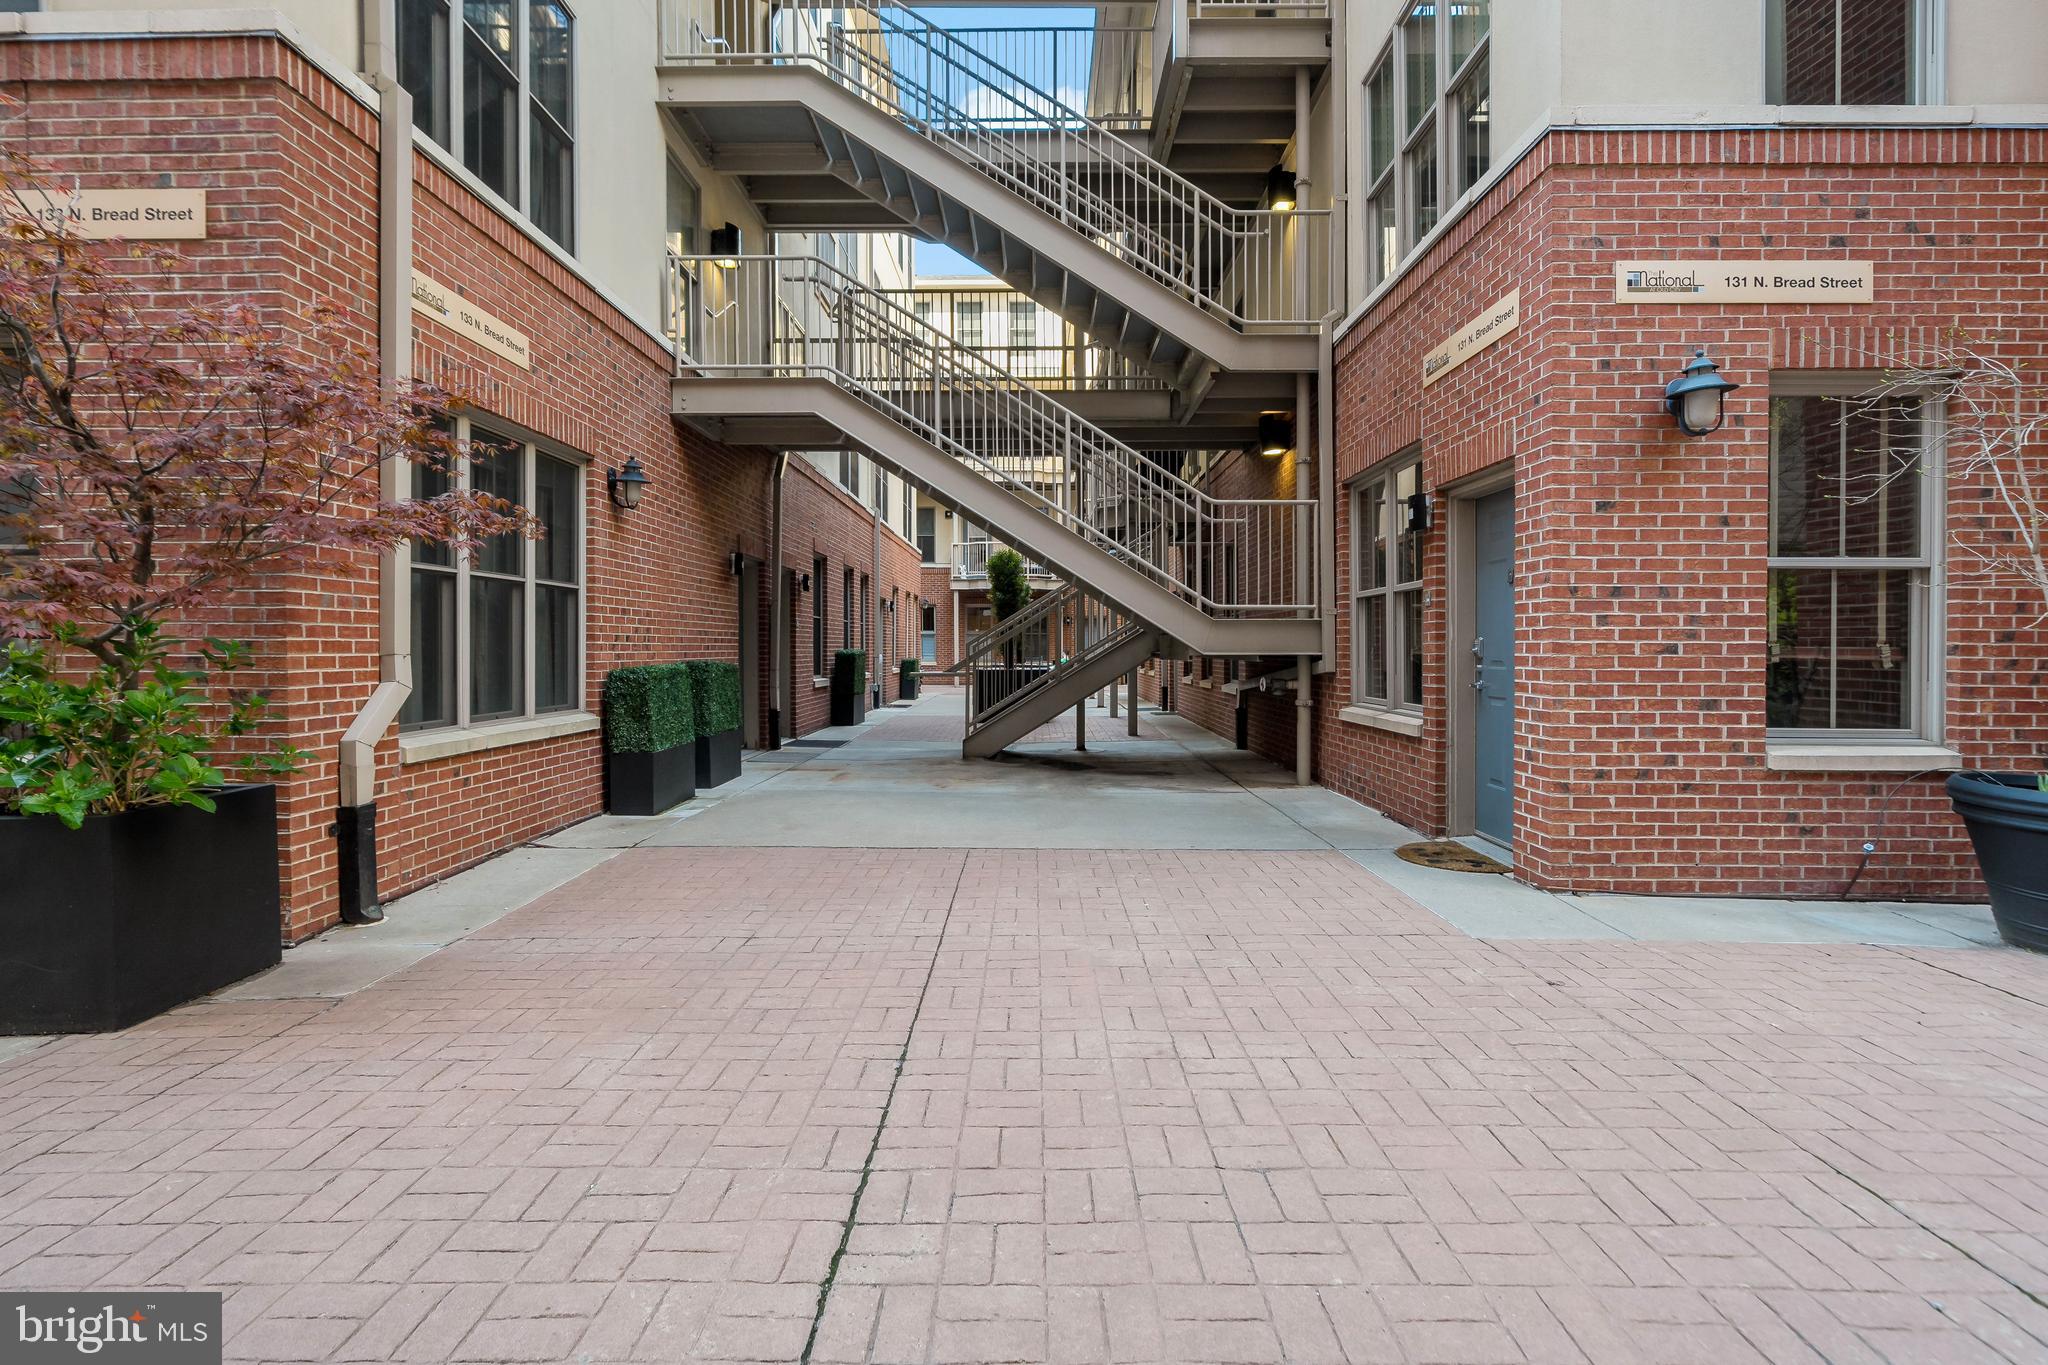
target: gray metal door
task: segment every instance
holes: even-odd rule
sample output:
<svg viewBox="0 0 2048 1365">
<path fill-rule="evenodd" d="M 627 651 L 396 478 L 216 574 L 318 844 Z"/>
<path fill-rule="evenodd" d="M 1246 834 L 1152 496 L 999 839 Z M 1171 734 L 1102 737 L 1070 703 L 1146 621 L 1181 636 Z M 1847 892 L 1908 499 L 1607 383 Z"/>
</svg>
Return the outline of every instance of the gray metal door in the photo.
<svg viewBox="0 0 2048 1365">
<path fill-rule="evenodd" d="M 739 659 L 742 678 L 743 738 L 746 748 L 759 750 L 765 747 L 761 716 L 762 634 L 759 623 L 761 603 L 761 561 L 744 559 L 739 581 Z"/>
<path fill-rule="evenodd" d="M 1475 639 L 1471 645 L 1475 661 L 1475 733 L 1474 737 L 1475 825 L 1478 832 L 1503 843 L 1512 843 L 1515 767 L 1514 744 L 1514 502 L 1511 490 L 1480 498 L 1475 507 Z"/>
</svg>

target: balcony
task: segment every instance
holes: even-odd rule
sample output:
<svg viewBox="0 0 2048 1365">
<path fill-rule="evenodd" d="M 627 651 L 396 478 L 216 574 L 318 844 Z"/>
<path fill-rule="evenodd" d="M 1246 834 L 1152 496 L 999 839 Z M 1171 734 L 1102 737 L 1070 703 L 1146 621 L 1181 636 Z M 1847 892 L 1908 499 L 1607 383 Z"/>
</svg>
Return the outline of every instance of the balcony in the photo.
<svg viewBox="0 0 2048 1365">
<path fill-rule="evenodd" d="M 953 545 L 952 578 L 954 586 L 968 589 L 985 586 L 988 579 L 988 560 L 996 552 L 1010 547 L 998 540 L 971 540 Z M 1026 576 L 1035 583 L 1051 583 L 1060 580 L 1057 571 L 1025 555 Z"/>
</svg>

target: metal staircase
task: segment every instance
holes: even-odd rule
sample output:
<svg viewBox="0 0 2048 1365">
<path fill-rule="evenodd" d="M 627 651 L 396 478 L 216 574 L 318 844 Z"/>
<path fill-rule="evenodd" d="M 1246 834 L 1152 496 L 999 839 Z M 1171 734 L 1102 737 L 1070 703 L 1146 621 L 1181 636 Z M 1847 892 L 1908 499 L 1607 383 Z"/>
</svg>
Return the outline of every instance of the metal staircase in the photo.
<svg viewBox="0 0 2048 1365">
<path fill-rule="evenodd" d="M 1234 208 L 1168 168 L 1116 130 L 1100 125 L 897 0 L 862 0 L 828 8 L 768 7 L 755 0 L 661 0 L 663 98 L 705 149 L 715 169 L 750 177 L 749 189 L 777 228 L 820 230 L 892 224 L 945 241 L 1088 333 L 1183 385 L 1198 383 L 1218 365 L 1233 370 L 1302 371 L 1313 367 L 1313 333 L 1332 302 L 1328 214 Z"/>
<path fill-rule="evenodd" d="M 725 442 L 801 450 L 852 445 L 1145 625 L 1210 656 L 1300 654 L 1321 648 L 1312 574 L 1316 522 L 1313 499 L 1225 499 L 1215 497 L 1082 419 L 1039 390 L 917 318 L 884 294 L 815 257 L 670 258 L 670 316 L 678 337 L 675 415 Z"/>
<path fill-rule="evenodd" d="M 991 757 L 1139 666 L 1159 649 L 1157 634 L 1088 589 L 1069 583 L 1057 591 L 1036 596 L 1021 612 L 967 642 L 963 667 L 967 682 L 967 725 L 962 754 L 967 757 Z"/>
</svg>

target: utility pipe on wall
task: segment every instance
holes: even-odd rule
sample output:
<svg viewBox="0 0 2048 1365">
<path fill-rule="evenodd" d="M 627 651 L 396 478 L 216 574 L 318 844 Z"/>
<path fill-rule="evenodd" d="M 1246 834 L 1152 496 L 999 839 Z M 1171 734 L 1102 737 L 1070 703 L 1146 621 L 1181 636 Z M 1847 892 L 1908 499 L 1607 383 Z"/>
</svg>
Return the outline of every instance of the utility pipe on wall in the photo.
<svg viewBox="0 0 2048 1365">
<path fill-rule="evenodd" d="M 771 640 L 770 644 L 771 704 L 768 726 L 767 747 L 772 750 L 782 747 L 783 719 L 793 702 L 789 695 L 790 615 L 793 609 L 793 593 L 788 588 L 790 573 L 783 564 L 783 494 L 789 455 L 785 452 L 777 455 L 773 467 L 771 505 Z M 822 591 L 822 585 L 814 585 L 814 591 Z"/>
<path fill-rule="evenodd" d="M 375 831 L 376 748 L 398 717 L 412 690 L 409 549 L 402 545 L 379 556 L 379 681 L 340 739 L 336 835 L 341 919 L 348 923 L 372 923 L 384 918 L 378 902 Z M 411 280 L 413 261 L 412 100 L 397 78 L 396 0 L 361 0 L 360 20 L 363 74 L 379 95 L 377 310 L 380 370 L 387 393 L 394 393 L 412 377 Z M 380 496 L 388 502 L 408 497 L 405 457 L 389 454 L 379 465 Z"/>
</svg>

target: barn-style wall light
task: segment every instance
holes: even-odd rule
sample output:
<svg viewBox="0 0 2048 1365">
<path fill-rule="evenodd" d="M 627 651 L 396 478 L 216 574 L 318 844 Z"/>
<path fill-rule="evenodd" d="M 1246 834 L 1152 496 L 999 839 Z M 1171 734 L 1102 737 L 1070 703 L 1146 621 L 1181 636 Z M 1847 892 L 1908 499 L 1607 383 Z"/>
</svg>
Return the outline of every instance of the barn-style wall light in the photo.
<svg viewBox="0 0 2048 1365">
<path fill-rule="evenodd" d="M 1741 386 L 1722 377 L 1718 366 L 1708 358 L 1703 347 L 1696 349 L 1694 357 L 1681 374 L 1667 386 L 1665 397 L 1667 409 L 1682 432 L 1689 437 L 1701 437 L 1720 429 L 1725 419 L 1725 396 Z"/>
<path fill-rule="evenodd" d="M 1268 173 L 1264 198 L 1266 209 L 1277 212 L 1292 212 L 1297 207 L 1298 195 L 1298 181 L 1295 173 L 1281 165 L 1276 165 Z"/>
<path fill-rule="evenodd" d="M 710 253 L 719 267 L 729 270 L 737 268 L 739 257 L 744 254 L 742 229 L 737 225 L 728 221 L 721 227 L 712 229 L 709 235 Z"/>
</svg>

